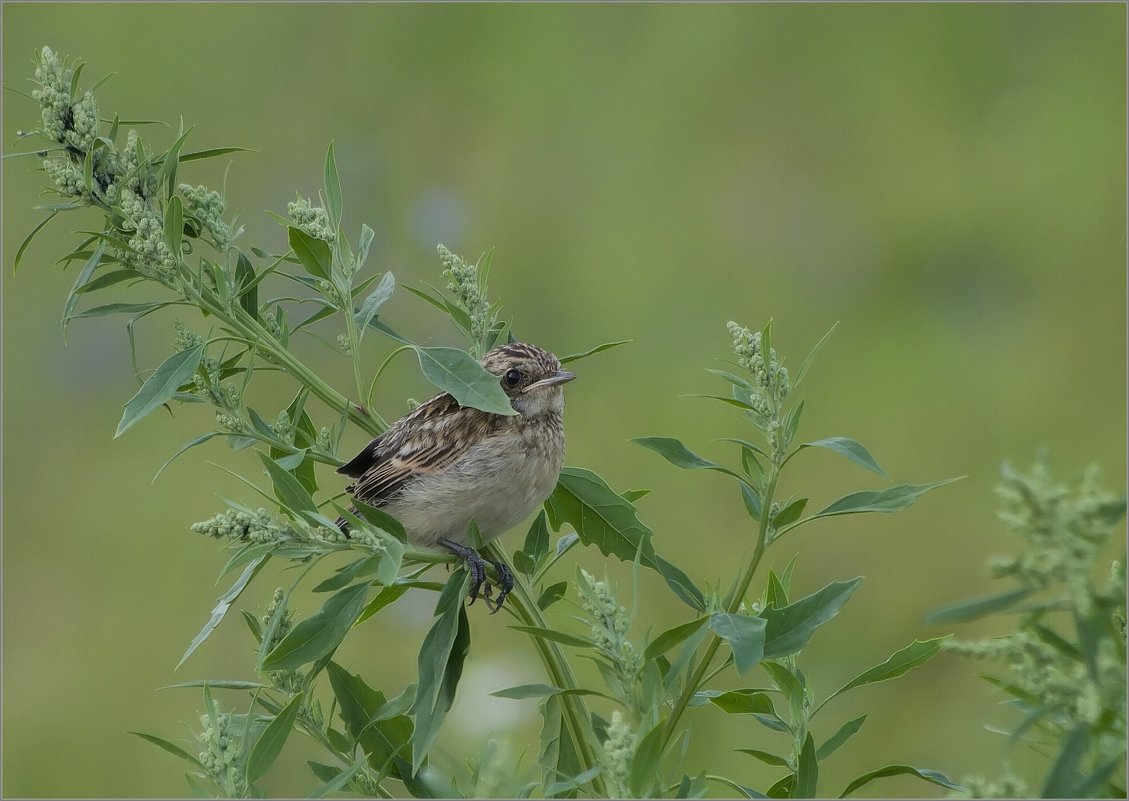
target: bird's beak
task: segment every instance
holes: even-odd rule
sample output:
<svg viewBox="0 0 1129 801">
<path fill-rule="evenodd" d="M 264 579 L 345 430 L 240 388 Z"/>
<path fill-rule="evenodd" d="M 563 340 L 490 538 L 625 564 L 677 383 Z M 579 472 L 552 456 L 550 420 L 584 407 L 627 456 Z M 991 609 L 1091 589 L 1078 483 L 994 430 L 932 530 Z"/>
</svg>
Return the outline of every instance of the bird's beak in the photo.
<svg viewBox="0 0 1129 801">
<path fill-rule="evenodd" d="M 537 388 L 559 385 L 572 380 L 577 377 L 574 373 L 562 370 L 557 372 L 550 376 L 534 383 L 524 388 L 523 393 L 526 393 Z"/>
</svg>

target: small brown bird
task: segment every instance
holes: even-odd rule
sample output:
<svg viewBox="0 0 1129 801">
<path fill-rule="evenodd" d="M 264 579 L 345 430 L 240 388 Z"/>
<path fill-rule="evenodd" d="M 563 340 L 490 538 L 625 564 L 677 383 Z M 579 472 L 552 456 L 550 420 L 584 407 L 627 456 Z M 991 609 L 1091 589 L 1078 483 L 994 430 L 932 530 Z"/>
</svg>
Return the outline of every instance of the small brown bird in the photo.
<svg viewBox="0 0 1129 801">
<path fill-rule="evenodd" d="M 563 384 L 576 376 L 562 369 L 559 360 L 552 354 L 530 344 L 514 342 L 489 351 L 480 364 L 497 376 L 517 415 L 500 415 L 462 406 L 448 393 L 439 394 L 391 425 L 337 472 L 356 479 L 345 491 L 366 504 L 383 508 L 403 524 L 412 545 L 444 548 L 465 559 L 472 574 L 471 603 L 484 580 L 483 561 L 467 540 L 469 523 L 473 520 L 485 543 L 525 518 L 553 492 L 564 458 Z M 496 612 L 512 586 L 513 578 L 507 566 L 497 562 L 501 594 L 491 606 L 489 585 L 484 593 L 487 605 Z"/>
</svg>

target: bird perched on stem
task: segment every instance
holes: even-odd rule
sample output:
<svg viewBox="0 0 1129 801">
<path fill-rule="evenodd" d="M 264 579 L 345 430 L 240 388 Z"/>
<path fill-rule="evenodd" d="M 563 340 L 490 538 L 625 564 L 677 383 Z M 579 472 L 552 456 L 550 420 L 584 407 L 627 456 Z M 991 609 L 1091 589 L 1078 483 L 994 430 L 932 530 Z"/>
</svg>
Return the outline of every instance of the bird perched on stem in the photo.
<svg viewBox="0 0 1129 801">
<path fill-rule="evenodd" d="M 564 370 L 555 355 L 527 343 L 513 342 L 486 353 L 480 364 L 497 376 L 517 415 L 499 415 L 460 405 L 448 392 L 436 396 L 394 423 L 337 472 L 356 479 L 346 490 L 358 501 L 382 508 L 401 522 L 412 545 L 445 548 L 465 560 L 472 574 L 470 597 L 472 604 L 485 578 L 483 561 L 468 540 L 472 520 L 485 543 L 524 519 L 546 499 L 555 486 L 564 459 L 563 384 L 576 376 Z M 493 605 L 489 584 L 484 593 L 487 605 L 496 613 L 514 583 L 508 566 L 496 562 L 501 593 Z"/>
</svg>

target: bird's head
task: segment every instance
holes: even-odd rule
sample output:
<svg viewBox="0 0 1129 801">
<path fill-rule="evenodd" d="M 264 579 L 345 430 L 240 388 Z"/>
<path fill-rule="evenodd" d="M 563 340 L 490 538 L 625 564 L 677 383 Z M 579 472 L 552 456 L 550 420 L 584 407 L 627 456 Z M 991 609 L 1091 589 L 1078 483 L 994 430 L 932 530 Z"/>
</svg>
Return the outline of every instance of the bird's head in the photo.
<svg viewBox="0 0 1129 801">
<path fill-rule="evenodd" d="M 501 387 L 510 398 L 514 409 L 525 416 L 532 417 L 550 413 L 560 413 L 563 409 L 563 384 L 575 378 L 575 374 L 561 370 L 561 365 L 556 356 L 535 346 L 519 342 L 512 342 L 490 351 L 481 361 L 483 368 L 500 377 Z"/>
</svg>

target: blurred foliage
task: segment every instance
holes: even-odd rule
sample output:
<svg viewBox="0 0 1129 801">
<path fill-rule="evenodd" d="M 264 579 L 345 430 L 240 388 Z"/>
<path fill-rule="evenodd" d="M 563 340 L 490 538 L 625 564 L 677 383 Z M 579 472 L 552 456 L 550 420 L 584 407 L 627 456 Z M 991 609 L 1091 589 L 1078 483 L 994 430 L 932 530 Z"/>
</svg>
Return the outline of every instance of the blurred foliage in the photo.
<svg viewBox="0 0 1129 801">
<path fill-rule="evenodd" d="M 671 429 L 698 443 L 724 429 L 731 412 L 681 395 L 701 386 L 701 363 L 728 339 L 717 320 L 780 318 L 801 350 L 841 320 L 807 391 L 839 402 L 812 409 L 805 423 L 814 436 L 828 420 L 867 443 L 892 474 L 971 476 L 946 492 L 947 503 L 875 523 L 837 517 L 801 534 L 775 558 L 800 550 L 808 591 L 844 574 L 870 578 L 837 629 L 809 646 L 818 686 L 837 686 L 870 664 L 847 646 L 862 633 L 886 653 L 921 634 L 924 611 L 991 587 L 979 564 L 998 549 L 990 488 L 999 461 L 1047 446 L 1061 474 L 1096 460 L 1116 487 L 1125 481 L 1125 7 L 1114 5 L 387 6 L 38 4 L 3 6 L 4 86 L 25 93 L 33 48 L 45 42 L 118 74 L 100 90 L 107 108 L 193 124 L 196 147 L 239 144 L 257 151 L 232 157 L 229 202 L 254 242 L 282 236 L 263 211 L 320 185 L 323 149 L 334 140 L 353 219 L 377 230 L 370 259 L 408 285 L 433 279 L 436 241 L 468 254 L 495 248 L 491 283 L 526 338 L 564 354 L 613 338 L 636 342 L 586 363 L 568 398 L 569 461 L 596 467 L 613 485 L 654 488 L 639 504 L 663 552 L 707 578 L 752 548 L 727 536 L 745 516 L 735 492 L 703 475 L 661 470 L 627 438 Z M 13 278 L 14 250 L 39 217 L 26 202 L 4 203 L 4 795 L 181 795 L 189 788 L 125 729 L 155 730 L 184 713 L 184 697 L 152 688 L 201 675 L 223 675 L 246 662 L 246 641 L 233 626 L 171 678 L 170 671 L 207 611 L 200 589 L 214 577 L 217 554 L 185 527 L 245 490 L 206 463 L 206 449 L 182 458 L 146 489 L 163 458 L 199 430 L 189 407 L 172 426 L 144 420 L 119 440 L 111 440 L 131 378 L 121 327 L 79 320 L 65 345 L 52 314 L 75 277 L 50 268 L 63 228 L 35 243 Z M 883 713 L 868 718 L 869 737 L 844 746 L 845 761 L 870 762 L 866 748 L 956 773 L 993 773 L 1004 743 L 979 727 L 994 696 L 960 659 L 939 660 L 883 690 Z M 534 703 L 489 698 L 498 688 L 542 679 L 534 656 L 482 625 L 439 749 L 477 751 L 492 725 L 537 736 Z M 432 610 L 405 602 L 346 651 L 349 662 L 400 683 L 415 669 L 411 653 L 381 643 L 422 636 Z M 413 306 L 387 310 L 388 323 L 428 344 L 453 344 L 453 331 L 424 329 Z M 723 751 L 747 725 L 733 715 L 693 742 L 691 757 Z M 4 198 L 32 198 L 46 178 L 7 160 Z M 796 468 L 795 482 L 836 497 L 835 467 L 816 459 Z M 3 114 L 6 152 L 35 108 L 8 90 Z M 389 368 L 411 398 L 428 392 L 411 364 Z M 744 755 L 734 753 L 730 767 L 763 780 Z M 220 186 L 225 165 L 217 162 L 197 178 Z M 892 778 L 874 792 L 921 792 Z M 641 604 L 666 593 L 643 582 Z M 702 509 L 716 513 L 716 525 L 702 529 Z M 407 410 L 388 401 L 387 418 Z"/>
</svg>

